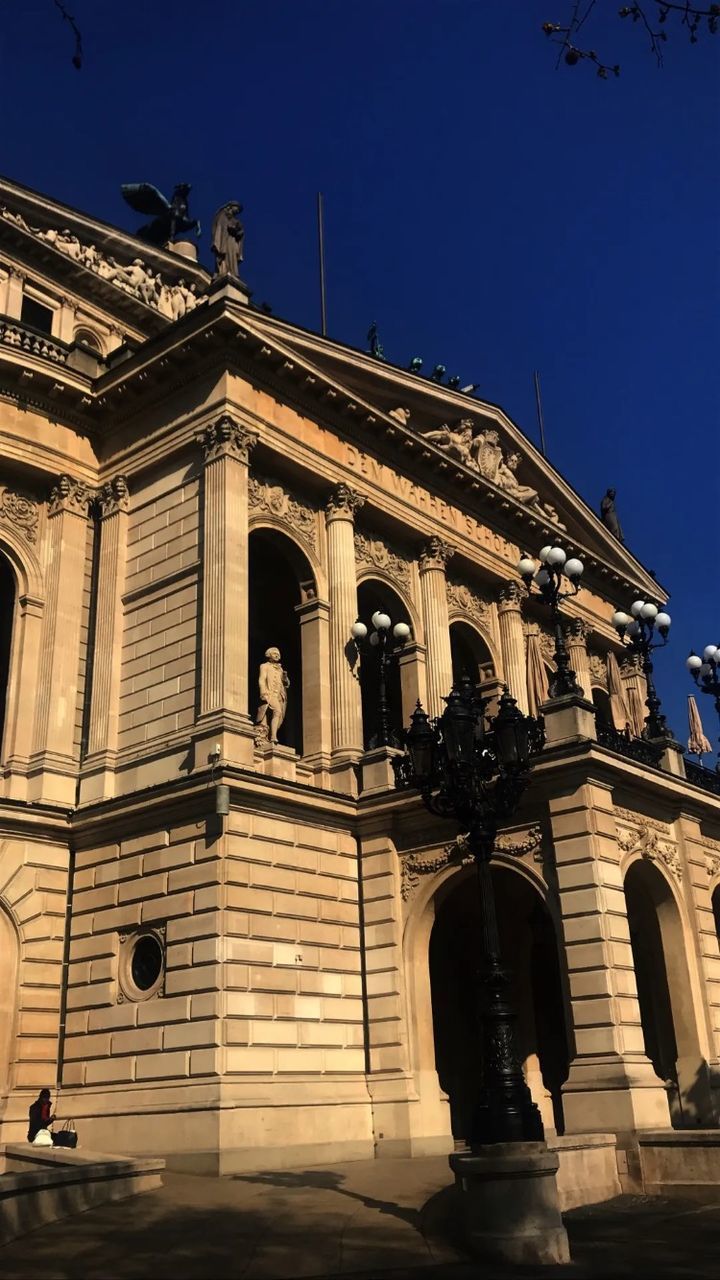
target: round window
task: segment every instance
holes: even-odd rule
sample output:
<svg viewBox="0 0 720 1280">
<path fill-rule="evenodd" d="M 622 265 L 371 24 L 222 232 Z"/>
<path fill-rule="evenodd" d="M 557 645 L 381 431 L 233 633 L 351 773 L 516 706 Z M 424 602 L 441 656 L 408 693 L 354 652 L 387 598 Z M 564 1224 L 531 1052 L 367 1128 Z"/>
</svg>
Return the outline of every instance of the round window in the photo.
<svg viewBox="0 0 720 1280">
<path fill-rule="evenodd" d="M 163 962 L 163 952 L 159 941 L 154 934 L 145 934 L 138 939 L 133 949 L 130 968 L 132 980 L 136 987 L 143 992 L 150 990 L 157 982 L 162 972 Z"/>
<path fill-rule="evenodd" d="M 119 992 L 117 997 L 120 1002 L 124 1000 L 141 1001 L 163 994 L 165 971 L 164 926 L 156 926 L 126 935 L 120 933 L 120 947 L 118 973 Z"/>
</svg>

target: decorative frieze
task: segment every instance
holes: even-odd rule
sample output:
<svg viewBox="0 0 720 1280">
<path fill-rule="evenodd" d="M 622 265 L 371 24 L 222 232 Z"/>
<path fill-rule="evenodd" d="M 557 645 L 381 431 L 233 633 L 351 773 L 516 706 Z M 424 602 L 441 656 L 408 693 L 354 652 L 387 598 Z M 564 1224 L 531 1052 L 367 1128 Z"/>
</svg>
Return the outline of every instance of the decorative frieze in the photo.
<svg viewBox="0 0 720 1280">
<path fill-rule="evenodd" d="M 489 596 L 482 595 L 465 584 L 451 578 L 447 583 L 447 596 L 449 609 L 457 611 L 467 615 L 481 623 L 490 623 L 492 619 L 492 606 Z"/>
<path fill-rule="evenodd" d="M 87 517 L 90 504 L 95 496 L 95 492 L 91 487 L 67 474 L 61 474 L 51 491 L 48 505 L 49 515 L 53 516 L 65 512 Z"/>
<path fill-rule="evenodd" d="M 22 534 L 29 543 L 36 543 L 38 534 L 39 510 L 38 503 L 30 497 L 8 488 L 0 489 L 0 522 L 12 526 Z"/>
<path fill-rule="evenodd" d="M 468 848 L 466 835 L 459 835 L 438 854 L 413 854 L 401 855 L 401 897 L 406 901 L 417 888 L 422 877 L 450 867 L 459 867 L 472 864 L 473 857 Z M 518 857 L 531 855 L 535 861 L 542 861 L 542 834 L 539 826 L 535 825 L 524 832 L 512 831 L 498 833 L 495 842 L 495 850 Z"/>
<path fill-rule="evenodd" d="M 267 514 L 284 524 L 315 551 L 318 537 L 316 510 L 308 503 L 292 494 L 274 479 L 251 475 L 248 484 L 248 500 L 251 511 Z"/>
<path fill-rule="evenodd" d="M 607 690 L 608 685 L 606 661 L 603 655 L 597 652 L 589 652 L 589 667 L 592 679 L 594 683 Z"/>
<path fill-rule="evenodd" d="M 454 554 L 455 548 L 436 536 L 431 536 L 420 550 L 419 562 L 421 574 L 430 570 L 440 570 L 444 572 L 449 561 Z"/>
<path fill-rule="evenodd" d="M 382 571 L 409 591 L 411 583 L 411 565 L 409 560 L 380 537 L 374 537 L 361 532 L 355 532 L 354 539 L 355 561 L 358 568 L 374 568 Z"/>
<path fill-rule="evenodd" d="M 204 454 L 205 465 L 222 457 L 229 456 L 248 465 L 251 450 L 257 442 L 258 434 L 255 430 L 238 422 L 228 414 L 224 414 L 217 421 L 202 432 L 198 439 Z"/>
<path fill-rule="evenodd" d="M 630 810 L 617 808 L 615 812 L 617 817 L 628 823 L 632 823 L 632 830 L 618 834 L 618 846 L 623 852 L 640 855 L 650 861 L 662 863 L 679 882 L 682 878 L 682 865 L 677 847 L 661 836 L 670 834 L 670 829 L 666 824 L 642 815 L 633 814 Z"/>
</svg>

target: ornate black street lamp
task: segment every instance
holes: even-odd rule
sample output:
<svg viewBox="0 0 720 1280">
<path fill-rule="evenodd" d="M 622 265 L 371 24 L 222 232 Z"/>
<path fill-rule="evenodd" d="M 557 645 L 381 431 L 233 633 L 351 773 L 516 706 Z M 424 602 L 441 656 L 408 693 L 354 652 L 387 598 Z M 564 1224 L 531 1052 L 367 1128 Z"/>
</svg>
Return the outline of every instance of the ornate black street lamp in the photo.
<svg viewBox="0 0 720 1280">
<path fill-rule="evenodd" d="M 709 645 L 704 648 L 702 658 L 692 651 L 686 662 L 686 666 L 699 689 L 713 698 L 716 711 L 720 719 L 720 646 Z M 716 771 L 720 774 L 720 758 L 716 765 Z"/>
<path fill-rule="evenodd" d="M 642 736 L 650 741 L 666 739 L 671 742 L 674 736 L 666 723 L 666 718 L 661 712 L 661 703 L 654 684 L 652 655 L 655 650 L 667 644 L 671 622 L 671 617 L 652 602 L 636 599 L 631 606 L 629 615 L 622 611 L 616 611 L 611 620 L 621 640 L 629 651 L 639 657 L 647 688 L 647 696 L 645 701 L 648 711 Z M 657 633 L 661 638 L 659 642 L 655 639 Z"/>
<path fill-rule="evenodd" d="M 360 657 L 365 653 L 376 649 L 378 657 L 378 731 L 374 745 L 384 747 L 397 745 L 396 736 L 390 727 L 390 710 L 388 698 L 388 672 L 393 663 L 397 661 L 404 645 L 410 634 L 410 627 L 404 622 L 397 623 L 393 626 L 390 616 L 379 609 L 372 616 L 371 621 L 373 629 L 368 638 L 368 628 L 359 618 L 351 627 L 351 634 Z M 398 642 L 395 646 L 390 641 L 390 631 L 392 627 L 392 637 Z M 365 644 L 366 638 L 371 649 L 367 650 Z"/>
<path fill-rule="evenodd" d="M 554 661 L 556 669 L 549 682 L 549 697 L 554 698 L 570 695 L 583 696 L 583 691 L 571 666 L 561 622 L 561 606 L 564 600 L 578 594 L 580 579 L 584 571 L 584 564 L 578 558 L 569 558 L 561 547 L 547 545 L 539 553 L 540 566 L 528 555 L 523 556 L 517 566 L 529 595 L 538 595 L 550 609 L 554 628 L 555 646 Z M 562 590 L 563 578 L 571 585 L 569 590 Z M 533 593 L 533 582 L 537 589 Z"/>
<path fill-rule="evenodd" d="M 467 676 L 453 686 L 442 716 L 430 720 L 419 702 L 405 736 L 406 754 L 394 762 L 397 788 L 418 790 L 428 811 L 442 818 L 452 818 L 459 824 L 475 862 L 479 888 L 483 1000 L 481 1015 L 482 1067 L 478 1103 L 469 1137 L 471 1146 L 487 1143 L 544 1140 L 542 1120 L 525 1082 L 514 1034 L 515 1015 L 508 996 L 509 976 L 502 966 L 493 886 L 490 867 L 499 821 L 512 816 L 528 783 L 532 756 L 543 748 L 543 732 L 537 720 L 522 714 L 505 686 L 495 718 L 486 720 L 487 700 L 478 695 Z"/>
</svg>

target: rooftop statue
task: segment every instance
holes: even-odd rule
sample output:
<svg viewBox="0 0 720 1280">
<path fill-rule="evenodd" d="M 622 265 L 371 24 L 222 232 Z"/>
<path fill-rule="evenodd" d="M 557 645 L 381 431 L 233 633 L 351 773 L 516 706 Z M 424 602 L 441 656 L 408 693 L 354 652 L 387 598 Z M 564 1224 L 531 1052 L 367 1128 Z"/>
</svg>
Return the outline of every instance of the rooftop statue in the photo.
<svg viewBox="0 0 720 1280">
<path fill-rule="evenodd" d="M 616 510 L 615 505 L 616 490 L 613 488 L 608 488 L 601 502 L 600 508 L 601 520 L 608 530 L 624 545 L 624 538 Z"/>
<path fill-rule="evenodd" d="M 141 226 L 135 234 L 139 238 L 155 246 L 161 247 L 174 241 L 178 235 L 193 231 L 199 237 L 201 229 L 199 221 L 189 218 L 188 196 L 192 186 L 184 183 L 176 185 L 171 201 L 167 200 L 157 188 L 148 183 L 122 184 L 121 192 L 126 203 L 135 211 L 152 217 L 152 221 Z"/>
<path fill-rule="evenodd" d="M 243 261 L 244 235 L 244 228 L 238 216 L 243 210 L 243 206 L 236 202 L 228 202 L 215 213 L 212 226 L 211 247 L 216 262 L 215 275 L 220 276 L 225 274 L 239 277 L 239 263 Z"/>
</svg>

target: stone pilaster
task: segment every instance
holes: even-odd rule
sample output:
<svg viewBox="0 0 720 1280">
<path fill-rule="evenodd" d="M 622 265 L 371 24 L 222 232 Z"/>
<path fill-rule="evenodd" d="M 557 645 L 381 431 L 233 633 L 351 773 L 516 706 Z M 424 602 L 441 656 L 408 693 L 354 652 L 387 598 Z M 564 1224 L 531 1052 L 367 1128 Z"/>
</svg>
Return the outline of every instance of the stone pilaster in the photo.
<svg viewBox="0 0 720 1280">
<path fill-rule="evenodd" d="M 419 559 L 420 587 L 427 656 L 427 710 L 431 717 L 440 715 L 444 709 L 444 699 L 450 692 L 453 681 L 447 594 L 446 567 L 454 552 L 454 548 L 433 535 L 422 548 Z"/>
<path fill-rule="evenodd" d="M 354 551 L 354 518 L 365 499 L 342 482 L 331 493 L 326 506 L 330 611 L 330 665 L 333 763 L 342 771 L 348 762 L 359 758 L 363 744 L 360 686 L 348 658 L 348 646 L 351 642 L 351 628 L 357 617 L 357 593 Z M 350 773 L 346 777 L 347 787 L 352 790 Z"/>
<path fill-rule="evenodd" d="M 511 694 L 516 699 L 519 709 L 527 715 L 529 711 L 527 691 L 526 661 L 521 609 L 523 590 L 517 582 L 510 580 L 500 588 L 498 599 L 498 613 L 501 648 L 505 681 Z"/>
<path fill-rule="evenodd" d="M 569 790 L 564 774 L 556 795 L 549 797 L 549 804 L 574 1027 L 575 1056 L 562 1092 L 566 1132 L 616 1132 L 646 1128 L 668 1128 L 669 1112 L 665 1090 L 645 1053 L 611 790 L 609 786 L 589 781 Z"/>
<path fill-rule="evenodd" d="M 626 700 L 631 719 L 632 731 L 638 737 L 642 735 L 647 710 L 645 703 L 647 692 L 646 682 L 640 666 L 640 657 L 636 654 L 625 654 L 621 666 L 621 675 L 625 688 Z"/>
<path fill-rule="evenodd" d="M 31 777 L 28 792 L 29 799 L 73 803 L 75 798 L 75 774 L 77 767 L 75 739 L 80 661 L 81 622 L 89 507 L 95 493 L 85 484 L 63 473 L 51 492 L 48 510 L 47 599 L 43 628 L 38 676 Z"/>
<path fill-rule="evenodd" d="M 253 756 L 252 728 L 248 708 L 248 477 L 250 453 L 257 440 L 257 432 L 225 413 L 198 438 L 204 454 L 203 506 L 202 645 L 200 709 L 201 738 L 197 743 L 196 767 L 205 767 L 209 751 L 217 744 L 224 762 L 250 764 Z"/>
<path fill-rule="evenodd" d="M 97 496 L 100 516 L 100 542 L 95 634 L 92 658 L 91 708 L 88 735 L 88 753 L 85 761 L 86 771 L 93 775 L 83 786 L 83 799 L 104 799 L 114 794 L 114 768 L 118 737 L 122 631 L 122 595 L 126 571 L 129 497 L 128 481 L 120 474 L 104 485 Z"/>
<path fill-rule="evenodd" d="M 566 645 L 570 661 L 570 666 L 574 671 L 585 698 L 591 702 L 591 677 L 587 644 L 587 639 L 589 631 L 588 625 L 580 618 L 573 618 L 567 624 L 565 630 Z"/>
</svg>

